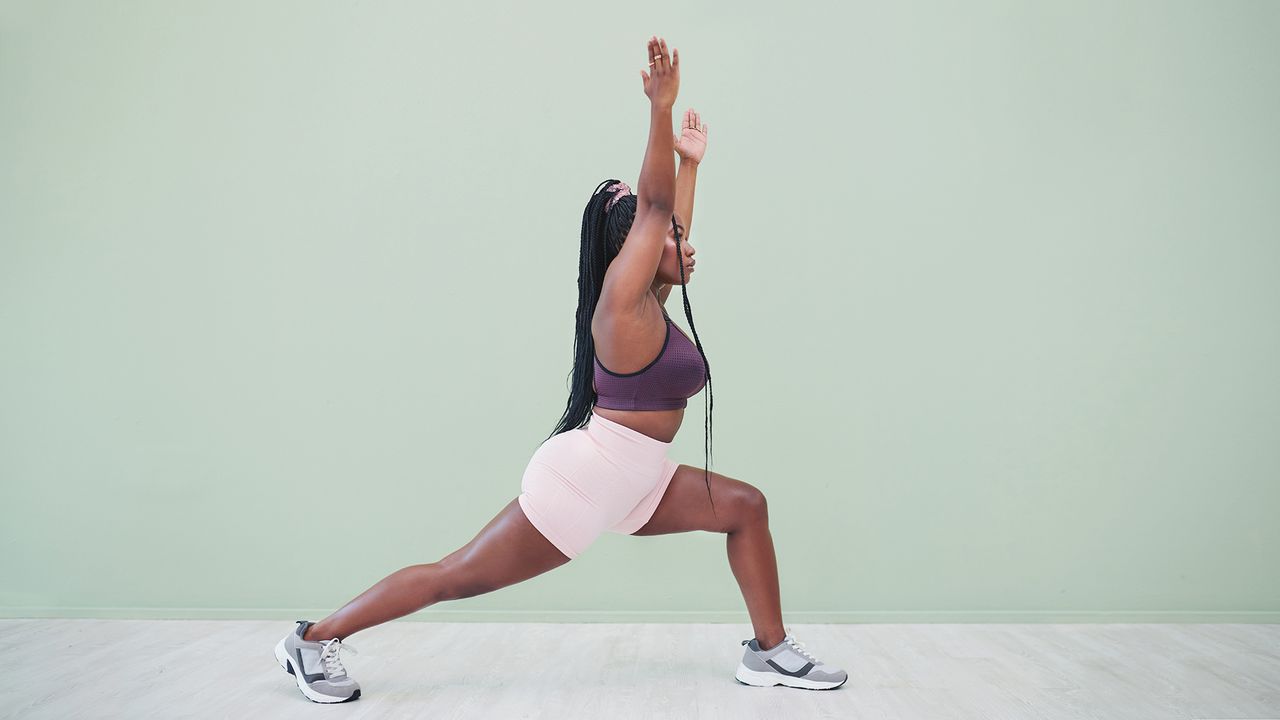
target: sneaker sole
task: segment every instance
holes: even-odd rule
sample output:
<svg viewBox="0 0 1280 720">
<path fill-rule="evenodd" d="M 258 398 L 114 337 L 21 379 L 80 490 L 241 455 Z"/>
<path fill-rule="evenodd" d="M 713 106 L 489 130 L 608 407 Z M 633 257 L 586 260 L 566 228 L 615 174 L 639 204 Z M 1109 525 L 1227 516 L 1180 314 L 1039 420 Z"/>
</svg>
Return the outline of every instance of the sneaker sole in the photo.
<svg viewBox="0 0 1280 720">
<path fill-rule="evenodd" d="M 360 697 L 361 689 L 357 688 L 351 696 L 344 699 L 318 693 L 312 690 L 295 670 L 290 657 L 285 647 L 285 639 L 282 639 L 275 648 L 275 656 L 281 667 L 294 676 L 296 684 L 305 697 L 314 702 L 325 704 L 335 704 L 355 700 Z"/>
<path fill-rule="evenodd" d="M 741 662 L 735 673 L 735 679 L 742 684 L 760 687 L 769 687 L 777 685 L 782 685 L 796 688 L 818 690 L 835 689 L 847 682 L 848 676 L 839 682 L 819 681 L 781 675 L 782 674 L 755 671 L 748 668 Z"/>
</svg>

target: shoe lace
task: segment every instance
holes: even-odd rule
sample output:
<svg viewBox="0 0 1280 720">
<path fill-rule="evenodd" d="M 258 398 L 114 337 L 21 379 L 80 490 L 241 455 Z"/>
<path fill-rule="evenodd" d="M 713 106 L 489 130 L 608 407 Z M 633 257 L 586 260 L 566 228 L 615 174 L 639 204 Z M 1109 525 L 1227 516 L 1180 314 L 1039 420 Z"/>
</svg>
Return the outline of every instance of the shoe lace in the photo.
<svg viewBox="0 0 1280 720">
<path fill-rule="evenodd" d="M 326 669 L 328 675 L 332 677 L 346 676 L 346 671 L 339 656 L 339 651 L 343 649 L 359 654 L 355 647 L 345 644 L 337 637 L 330 640 L 321 641 L 322 647 L 320 658 Z"/>
<path fill-rule="evenodd" d="M 820 661 L 807 650 L 804 643 L 796 640 L 792 635 L 788 628 L 786 634 L 787 641 L 795 651 L 815 664 L 820 664 Z"/>
</svg>

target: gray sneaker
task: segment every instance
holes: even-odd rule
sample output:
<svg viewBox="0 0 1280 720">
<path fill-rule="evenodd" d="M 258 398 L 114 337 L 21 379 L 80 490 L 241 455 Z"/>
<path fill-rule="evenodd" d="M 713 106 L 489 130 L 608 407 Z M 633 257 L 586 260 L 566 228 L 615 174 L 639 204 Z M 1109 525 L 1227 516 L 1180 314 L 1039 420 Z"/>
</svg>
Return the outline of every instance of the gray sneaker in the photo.
<svg viewBox="0 0 1280 720">
<path fill-rule="evenodd" d="M 339 657 L 339 650 L 344 649 L 357 652 L 353 646 L 343 644 L 338 638 L 321 641 L 307 641 L 302 638 L 314 621 L 297 620 L 297 627 L 278 643 L 275 648 L 276 659 L 283 668 L 294 676 L 299 689 L 309 699 L 318 703 L 339 703 L 354 700 L 360 697 L 360 685 L 348 676 Z"/>
<path fill-rule="evenodd" d="M 763 649 L 755 638 L 741 642 L 746 646 L 743 658 L 734 676 L 742 684 L 766 687 L 780 684 L 791 687 L 809 689 L 834 689 L 846 683 L 848 676 L 845 671 L 817 660 L 804 647 L 804 643 L 796 641 L 788 629 L 784 641 L 769 649 Z"/>
</svg>

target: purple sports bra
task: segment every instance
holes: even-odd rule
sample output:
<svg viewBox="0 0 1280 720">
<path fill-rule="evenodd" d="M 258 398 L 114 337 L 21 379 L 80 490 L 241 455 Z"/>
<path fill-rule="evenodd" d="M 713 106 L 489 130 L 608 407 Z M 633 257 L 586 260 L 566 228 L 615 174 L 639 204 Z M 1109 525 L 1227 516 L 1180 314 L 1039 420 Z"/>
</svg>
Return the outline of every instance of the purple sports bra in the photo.
<svg viewBox="0 0 1280 720">
<path fill-rule="evenodd" d="M 705 365 L 696 345 L 681 331 L 672 332 L 673 322 L 662 307 L 666 328 L 666 336 L 662 349 L 656 358 L 642 369 L 631 373 L 615 373 L 605 368 L 596 356 L 594 364 L 594 384 L 597 395 L 595 405 L 602 408 L 624 410 L 667 410 L 687 407 L 687 399 L 697 394 L 705 384 Z"/>
</svg>

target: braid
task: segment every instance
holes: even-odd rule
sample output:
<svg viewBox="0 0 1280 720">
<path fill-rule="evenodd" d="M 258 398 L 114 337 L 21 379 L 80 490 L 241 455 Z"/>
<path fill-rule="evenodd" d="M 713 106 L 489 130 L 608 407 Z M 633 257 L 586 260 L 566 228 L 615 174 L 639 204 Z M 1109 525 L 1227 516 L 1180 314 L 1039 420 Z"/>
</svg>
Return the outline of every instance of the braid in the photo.
<svg viewBox="0 0 1280 720">
<path fill-rule="evenodd" d="M 692 311 L 687 292 L 687 282 L 683 260 L 677 263 L 680 268 L 682 297 L 686 318 L 693 333 L 696 346 L 703 360 L 705 370 L 706 388 L 708 393 L 704 423 L 704 478 L 708 491 L 708 495 L 715 517 L 714 501 L 711 495 L 709 480 L 711 461 L 711 454 L 713 395 L 709 363 L 703 350 L 693 319 Z M 673 219 L 673 226 L 676 243 L 676 257 L 681 259 L 681 234 Z"/>
<path fill-rule="evenodd" d="M 605 204 L 617 193 L 602 192 L 602 188 L 621 181 L 609 179 L 598 185 L 584 210 L 582 222 L 578 286 L 579 298 L 575 321 L 574 364 L 569 376 L 570 395 L 564 412 L 548 439 L 559 433 L 583 427 L 590 418 L 591 410 L 597 398 L 593 385 L 594 340 L 591 333 L 591 321 L 602 292 L 605 273 L 609 264 L 620 251 L 635 218 L 636 200 L 633 194 L 624 195 L 605 213 Z M 710 494 L 710 477 L 713 398 L 709 365 L 694 324 L 687 290 L 684 264 L 680 261 L 681 286 L 684 309 L 697 348 L 704 362 L 708 400 L 704 422 L 705 480 L 714 515 L 714 500 Z M 677 228 L 675 237 L 678 258 L 680 254 L 681 236 Z"/>
<path fill-rule="evenodd" d="M 566 409 L 550 437 L 563 432 L 584 426 L 589 419 L 596 397 L 593 382 L 594 341 L 591 332 L 591 320 L 602 292 L 604 276 L 609 263 L 620 251 L 635 214 L 636 204 L 633 196 L 624 196 L 617 201 L 608 213 L 604 212 L 605 204 L 614 194 L 600 191 L 606 186 L 620 181 L 611 178 L 599 184 L 583 212 L 578 285 L 579 295 L 575 324 L 574 363 L 570 375 L 570 395 Z"/>
</svg>

